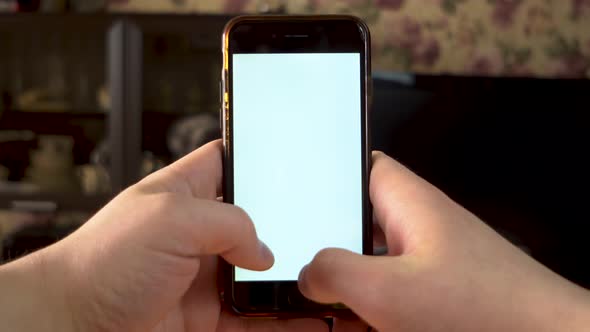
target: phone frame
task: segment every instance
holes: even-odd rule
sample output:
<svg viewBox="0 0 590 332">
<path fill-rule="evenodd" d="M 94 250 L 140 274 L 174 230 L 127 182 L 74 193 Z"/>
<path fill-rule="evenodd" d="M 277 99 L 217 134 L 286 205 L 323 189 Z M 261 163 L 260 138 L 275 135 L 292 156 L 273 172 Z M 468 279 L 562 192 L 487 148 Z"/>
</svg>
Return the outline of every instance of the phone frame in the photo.
<svg viewBox="0 0 590 332">
<path fill-rule="evenodd" d="M 355 24 L 359 31 L 362 39 L 361 62 L 361 121 L 362 159 L 362 198 L 363 218 L 362 222 L 363 240 L 363 255 L 373 255 L 372 236 L 372 210 L 369 197 L 369 176 L 371 167 L 369 103 L 371 94 L 370 63 L 370 35 L 369 30 L 365 23 L 357 17 L 345 15 L 321 15 L 305 16 L 283 15 L 266 15 L 264 16 L 240 16 L 233 19 L 226 25 L 222 37 L 222 45 L 223 67 L 220 87 L 221 101 L 220 124 L 222 128 L 223 148 L 223 184 L 224 202 L 233 204 L 234 200 L 233 163 L 233 126 L 232 65 L 232 55 L 230 41 L 231 34 L 238 25 L 246 23 L 321 23 L 325 21 L 344 21 Z M 328 305 L 315 303 L 304 298 L 298 290 L 296 281 L 262 282 L 242 282 L 250 286 L 236 286 L 234 279 L 234 267 L 223 260 L 220 265 L 220 292 L 224 307 L 240 316 L 266 318 L 321 317 L 349 317 L 354 315 L 350 310 L 341 304 Z M 235 301 L 234 292 L 241 287 L 248 287 L 248 291 L 240 288 L 239 292 L 250 291 L 250 287 L 255 287 L 257 292 L 270 292 L 275 295 L 273 308 L 258 306 L 243 306 Z"/>
</svg>

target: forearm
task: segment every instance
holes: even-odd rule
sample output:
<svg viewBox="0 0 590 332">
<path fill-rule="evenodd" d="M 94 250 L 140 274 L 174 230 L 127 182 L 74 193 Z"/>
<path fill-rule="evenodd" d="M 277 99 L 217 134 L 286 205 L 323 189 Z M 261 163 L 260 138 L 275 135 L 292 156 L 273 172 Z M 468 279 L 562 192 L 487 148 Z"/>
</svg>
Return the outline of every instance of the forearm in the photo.
<svg viewBox="0 0 590 332">
<path fill-rule="evenodd" d="M 590 291 L 584 289 L 568 282 L 562 291 L 562 297 L 560 301 L 555 301 L 552 305 L 554 310 L 552 316 L 550 313 L 546 319 L 548 320 L 548 324 L 555 327 L 555 331 L 590 331 Z"/>
<path fill-rule="evenodd" d="M 68 311 L 63 290 L 68 285 L 61 285 L 55 277 L 50 276 L 48 272 L 51 267 L 45 252 L 37 252 L 13 262 L 0 266 L 0 319 L 2 330 L 11 331 L 74 331 L 70 312 Z"/>
<path fill-rule="evenodd" d="M 537 283 L 532 281 L 527 291 L 529 292 L 527 307 L 529 319 L 533 326 L 529 325 L 531 331 L 590 331 L 590 291 L 580 287 L 551 272 L 551 275 L 541 280 L 541 287 L 533 287 Z"/>
</svg>

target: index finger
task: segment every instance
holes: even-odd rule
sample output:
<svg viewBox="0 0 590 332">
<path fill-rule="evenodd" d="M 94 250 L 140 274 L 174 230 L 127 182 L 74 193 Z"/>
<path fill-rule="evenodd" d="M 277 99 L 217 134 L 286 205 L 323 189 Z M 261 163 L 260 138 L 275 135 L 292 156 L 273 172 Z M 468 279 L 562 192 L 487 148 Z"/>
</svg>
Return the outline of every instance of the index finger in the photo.
<svg viewBox="0 0 590 332">
<path fill-rule="evenodd" d="M 440 226 L 435 222 L 442 211 L 446 211 L 452 206 L 451 201 L 445 194 L 398 162 L 381 152 L 373 152 L 373 164 L 370 177 L 370 197 L 373 205 L 375 217 L 384 233 L 391 254 L 396 255 L 405 251 L 410 243 L 417 235 L 427 233 L 426 231 Z"/>
<path fill-rule="evenodd" d="M 222 187 L 223 166 L 222 161 L 222 151 L 223 149 L 221 140 L 215 140 L 203 146 L 182 158 L 173 164 L 173 169 L 186 180 L 194 197 L 214 199 L 221 195 Z"/>
<path fill-rule="evenodd" d="M 222 159 L 222 145 L 221 140 L 215 140 L 201 147 L 166 167 L 154 173 L 147 177 L 139 183 L 140 188 L 152 193 L 159 192 L 174 192 L 188 194 L 196 198 L 209 199 L 215 199 L 221 195 L 223 170 Z"/>
</svg>

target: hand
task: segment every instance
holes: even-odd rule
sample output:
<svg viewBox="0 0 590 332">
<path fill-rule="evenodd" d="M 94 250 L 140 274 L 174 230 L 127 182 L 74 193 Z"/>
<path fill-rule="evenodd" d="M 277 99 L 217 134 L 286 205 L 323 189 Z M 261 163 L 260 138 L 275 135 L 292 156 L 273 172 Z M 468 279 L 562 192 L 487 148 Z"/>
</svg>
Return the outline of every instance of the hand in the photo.
<svg viewBox="0 0 590 332">
<path fill-rule="evenodd" d="M 21 326 L 7 330 L 112 331 L 248 331 L 254 330 L 273 331 L 327 331 L 327 325 L 320 320 L 260 321 L 243 320 L 221 310 L 216 284 L 217 254 L 236 266 L 263 271 L 273 264 L 272 252 L 257 238 L 253 223 L 242 209 L 216 200 L 221 192 L 221 146 L 219 141 L 209 144 L 124 191 L 72 235 L 52 246 L 2 267 L 0 271 L 0 287 L 9 292 L 15 288 L 13 302 L 23 301 L 17 305 L 0 300 L 0 321 L 4 307 L 14 306 L 13 315 L 4 311 L 12 325 L 3 324 L 4 328 Z M 27 302 L 23 290 L 29 290 L 31 301 Z"/>
<path fill-rule="evenodd" d="M 370 184 L 370 195 L 374 208 L 374 215 L 383 230 L 388 248 L 388 256 L 361 256 L 345 250 L 329 249 L 320 252 L 300 274 L 299 286 L 304 295 L 315 301 L 329 303 L 341 302 L 347 305 L 369 324 L 380 331 L 578 331 L 590 329 L 590 296 L 588 292 L 568 282 L 535 261 L 505 240 L 473 215 L 452 201 L 441 192 L 390 158 L 381 153 L 374 153 Z"/>
</svg>

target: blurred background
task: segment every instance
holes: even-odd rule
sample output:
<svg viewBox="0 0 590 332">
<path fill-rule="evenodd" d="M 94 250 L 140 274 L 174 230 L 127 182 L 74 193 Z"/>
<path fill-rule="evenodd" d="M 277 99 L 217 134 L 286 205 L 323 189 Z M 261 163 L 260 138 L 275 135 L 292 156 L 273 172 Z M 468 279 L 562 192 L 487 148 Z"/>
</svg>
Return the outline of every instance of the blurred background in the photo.
<svg viewBox="0 0 590 332">
<path fill-rule="evenodd" d="M 374 96 L 372 109 L 373 147 L 387 152 L 436 185 L 535 258 L 576 283 L 590 288 L 589 244 L 590 132 L 590 0 L 223 0 L 0 0 L 0 239 L 2 251 L 0 263 L 44 247 L 75 230 L 122 189 L 220 135 L 218 118 L 221 32 L 225 23 L 236 14 L 266 13 L 313 14 L 354 14 L 364 19 L 371 29 Z"/>
</svg>

